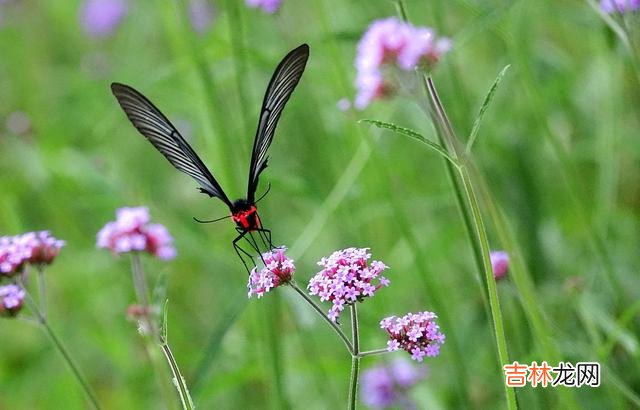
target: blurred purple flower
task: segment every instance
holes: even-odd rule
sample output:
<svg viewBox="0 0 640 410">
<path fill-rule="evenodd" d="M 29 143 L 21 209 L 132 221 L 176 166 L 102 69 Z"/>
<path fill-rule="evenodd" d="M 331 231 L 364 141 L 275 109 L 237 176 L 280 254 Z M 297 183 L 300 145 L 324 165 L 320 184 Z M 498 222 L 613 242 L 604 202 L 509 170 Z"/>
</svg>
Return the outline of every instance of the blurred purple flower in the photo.
<svg viewBox="0 0 640 410">
<path fill-rule="evenodd" d="M 250 7 L 255 8 L 261 8 L 265 12 L 271 14 L 277 12 L 281 4 L 281 0 L 246 0 L 246 4 Z"/>
<path fill-rule="evenodd" d="M 30 232 L 23 235 L 23 239 L 31 249 L 31 255 L 29 262 L 33 264 L 51 264 L 62 248 L 65 244 L 65 241 L 57 239 L 51 235 L 49 231 L 40 231 L 38 232 Z"/>
<path fill-rule="evenodd" d="M 445 337 L 440 331 L 439 326 L 435 323 L 436 315 L 431 312 L 426 311 L 417 313 L 409 313 L 401 318 L 391 316 L 383 319 L 380 323 L 380 327 L 388 332 L 390 339 L 387 344 L 388 350 L 391 351 L 402 349 L 411 354 L 412 359 L 422 363 L 424 356 L 434 357 L 439 354 L 440 346 L 444 343 Z"/>
<path fill-rule="evenodd" d="M 215 16 L 215 10 L 209 1 L 205 0 L 190 0 L 189 5 L 189 14 L 191 25 L 195 31 L 202 34 L 210 28 Z"/>
<path fill-rule="evenodd" d="M 127 4 L 126 0 L 86 0 L 82 8 L 80 18 L 81 23 L 84 29 L 90 36 L 97 37 L 105 37 L 110 35 L 122 21 L 127 11 Z"/>
<path fill-rule="evenodd" d="M 491 251 L 490 256 L 494 278 L 497 280 L 503 279 L 507 274 L 509 267 L 509 257 L 506 251 Z"/>
<path fill-rule="evenodd" d="M 367 248 L 349 248 L 337 251 L 327 258 L 323 258 L 317 263 L 324 268 L 310 280 L 308 287 L 310 294 L 319 296 L 321 301 L 329 301 L 334 304 L 327 315 L 334 323 L 346 306 L 374 295 L 380 287 L 389 285 L 389 280 L 380 274 L 388 267 L 383 262 L 373 260 L 368 267 L 367 262 L 371 256 Z M 372 282 L 377 278 L 378 284 Z"/>
<path fill-rule="evenodd" d="M 52 237 L 48 231 L 42 231 L 38 232 L 29 232 L 21 235 L 0 237 L 0 274 L 10 276 L 21 270 L 26 263 L 39 264 L 50 264 L 59 253 L 65 242 Z"/>
<path fill-rule="evenodd" d="M 292 259 L 285 256 L 286 247 L 279 247 L 273 250 L 263 253 L 262 258 L 266 265 L 263 269 L 259 271 L 254 267 L 250 274 L 247 286 L 249 290 L 248 297 L 255 295 L 259 298 L 272 289 L 290 282 L 295 271 L 295 266 Z"/>
<path fill-rule="evenodd" d="M 28 134 L 32 128 L 31 120 L 27 114 L 21 111 L 14 111 L 8 115 L 6 122 L 6 127 L 8 131 L 15 135 L 19 136 Z"/>
<path fill-rule="evenodd" d="M 390 94 L 394 88 L 391 83 L 384 80 L 382 69 L 384 65 L 394 65 L 405 71 L 409 71 L 420 65 L 430 68 L 451 48 L 452 42 L 446 38 L 437 39 L 435 33 L 431 28 L 417 27 L 393 17 L 372 22 L 358 44 L 355 64 L 357 72 L 355 83 L 358 91 L 354 106 L 358 109 L 364 109 L 373 100 Z"/>
<path fill-rule="evenodd" d="M 4 286 L 0 286 L 0 315 L 5 316 L 15 316 L 22 307 L 25 295 L 25 291 L 16 285 L 10 284 Z"/>
<path fill-rule="evenodd" d="M 24 242 L 19 234 L 18 236 L 6 236 L 0 237 L 0 274 L 11 276 L 22 269 L 23 265 L 28 262 L 32 254 L 32 248 L 28 246 L 26 242 Z"/>
<path fill-rule="evenodd" d="M 414 366 L 411 362 L 401 358 L 397 358 L 389 364 L 374 367 L 364 371 L 362 376 L 361 393 L 363 403 L 367 406 L 372 408 L 379 409 L 395 406 L 405 409 L 416 409 L 415 404 L 407 397 L 408 390 L 420 381 L 426 376 L 426 370 L 422 367 Z"/>
<path fill-rule="evenodd" d="M 337 105 L 337 107 L 340 111 L 345 112 L 351 109 L 352 105 L 348 98 L 344 97 L 339 100 L 336 105 Z"/>
<path fill-rule="evenodd" d="M 601 9 L 606 13 L 610 14 L 617 13 L 624 13 L 629 12 L 636 11 L 640 9 L 640 0 L 601 0 L 600 5 Z"/>
<path fill-rule="evenodd" d="M 173 259 L 176 255 L 176 251 L 172 244 L 173 239 L 164 225 L 156 224 L 149 224 L 150 218 L 148 208 L 144 207 L 136 207 L 128 208 L 119 208 L 116 212 L 116 221 L 109 222 L 97 233 L 97 247 L 109 249 L 114 253 L 118 254 L 136 251 L 145 251 L 161 259 L 166 260 Z"/>
</svg>

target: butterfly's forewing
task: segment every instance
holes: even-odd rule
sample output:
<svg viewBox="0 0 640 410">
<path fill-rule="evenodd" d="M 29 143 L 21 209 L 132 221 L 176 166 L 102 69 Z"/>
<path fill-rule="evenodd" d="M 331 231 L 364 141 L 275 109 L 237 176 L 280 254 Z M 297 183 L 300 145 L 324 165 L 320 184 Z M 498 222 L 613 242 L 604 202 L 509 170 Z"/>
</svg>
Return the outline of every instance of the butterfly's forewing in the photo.
<svg viewBox="0 0 640 410">
<path fill-rule="evenodd" d="M 120 83 L 113 83 L 110 88 L 129 119 L 142 135 L 152 143 L 156 149 L 162 153 L 176 169 L 194 178 L 200 186 L 202 192 L 220 199 L 231 207 L 231 202 L 211 173 L 188 143 L 184 139 L 166 117 L 143 95 L 131 87 Z"/>
<path fill-rule="evenodd" d="M 253 147 L 249 175 L 247 199 L 252 204 L 255 200 L 255 192 L 257 188 L 259 175 L 266 168 L 268 159 L 267 151 L 272 141 L 277 124 L 284 107 L 303 74 L 309 55 L 309 45 L 303 44 L 287 54 L 277 67 L 273 74 L 265 94 Z"/>
</svg>

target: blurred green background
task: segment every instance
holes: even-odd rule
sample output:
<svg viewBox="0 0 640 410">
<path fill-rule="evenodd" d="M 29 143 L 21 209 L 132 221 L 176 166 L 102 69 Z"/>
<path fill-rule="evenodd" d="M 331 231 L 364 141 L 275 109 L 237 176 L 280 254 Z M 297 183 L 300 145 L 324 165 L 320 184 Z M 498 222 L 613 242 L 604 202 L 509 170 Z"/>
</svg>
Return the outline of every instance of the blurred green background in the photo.
<svg viewBox="0 0 640 410">
<path fill-rule="evenodd" d="M 374 258 L 388 263 L 391 285 L 360 306 L 362 346 L 366 349 L 382 348 L 387 341 L 377 322 L 384 316 L 422 310 L 435 310 L 447 339 L 439 357 L 425 361 L 431 374 L 411 393 L 421 408 L 504 408 L 503 377 L 470 246 L 442 160 L 413 141 L 357 123 L 362 117 L 391 121 L 435 137 L 430 122 L 411 93 L 374 103 L 363 112 L 339 111 L 337 101 L 354 96 L 356 42 L 373 20 L 396 15 L 393 1 L 284 0 L 279 13 L 270 16 L 237 0 L 211 1 L 212 23 L 200 33 L 191 26 L 188 1 L 130 1 L 121 24 L 106 36 L 90 36 L 82 26 L 82 1 L 0 1 L 0 235 L 47 229 L 68 243 L 47 273 L 51 324 L 68 346 L 105 408 L 163 408 L 163 397 L 134 324 L 125 319 L 126 308 L 135 300 L 127 259 L 95 248 L 95 234 L 123 206 L 148 205 L 154 221 L 166 225 L 174 237 L 179 257 L 169 263 L 143 258 L 152 283 L 166 275 L 169 304 L 169 340 L 199 408 L 341 408 L 346 401 L 350 359 L 339 341 L 287 287 L 257 300 L 246 299 L 246 275 L 230 244 L 236 233 L 229 221 L 203 226 L 190 219 L 225 216 L 224 204 L 196 192 L 196 183 L 172 168 L 130 125 L 109 90 L 110 81 L 132 84 L 158 105 L 185 135 L 233 199 L 244 196 L 251 145 L 263 92 L 274 67 L 287 51 L 306 41 L 312 51 L 305 75 L 284 112 L 272 147 L 270 166 L 263 175 L 261 192 L 271 182 L 271 193 L 259 204 L 263 223 L 273 231 L 274 243 L 287 245 L 296 261 L 298 281 L 303 285 L 318 270 L 317 259 L 347 246 L 370 247 Z M 522 408 L 559 408 L 563 402 L 587 408 L 626 408 L 640 405 L 638 241 L 640 237 L 639 86 L 628 52 L 588 2 L 572 0 L 406 0 L 410 20 L 453 39 L 454 46 L 433 75 L 458 135 L 468 135 L 486 92 L 503 66 L 512 64 L 484 120 L 474 152 L 475 161 L 517 240 L 501 244 L 495 224 L 482 206 L 492 248 L 519 247 L 524 262 L 520 286 L 510 277 L 498 283 L 511 361 L 597 361 L 603 363 L 601 387 L 518 389 Z M 87 408 L 86 399 L 62 360 L 39 328 L 20 321 L 4 319 L 0 327 L 0 408 Z M 384 359 L 368 356 L 362 364 L 365 369 Z M 538 311 L 541 328 L 536 328 L 528 313 Z"/>
</svg>

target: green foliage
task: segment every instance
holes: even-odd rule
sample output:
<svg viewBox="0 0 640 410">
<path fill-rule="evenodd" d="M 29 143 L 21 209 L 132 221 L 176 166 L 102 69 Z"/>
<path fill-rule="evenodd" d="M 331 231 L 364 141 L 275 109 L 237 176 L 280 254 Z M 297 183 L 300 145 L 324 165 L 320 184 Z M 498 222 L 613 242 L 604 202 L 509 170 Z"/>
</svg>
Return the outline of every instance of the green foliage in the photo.
<svg viewBox="0 0 640 410">
<path fill-rule="evenodd" d="M 135 324 L 126 320 L 127 306 L 136 301 L 127 260 L 95 248 L 95 234 L 121 206 L 147 205 L 154 221 L 166 225 L 174 237 L 179 256 L 171 263 L 142 258 L 152 285 L 158 283 L 170 300 L 171 348 L 198 408 L 342 408 L 346 402 L 350 363 L 341 342 L 288 287 L 246 302 L 246 274 L 231 245 L 235 232 L 229 220 L 207 225 L 193 223 L 192 216 L 209 219 L 227 214 L 225 206 L 198 193 L 194 181 L 176 171 L 131 127 L 108 89 L 112 80 L 131 84 L 151 98 L 179 127 L 232 198 L 243 197 L 253 134 L 264 89 L 274 66 L 286 51 L 305 41 L 312 47 L 308 68 L 281 118 L 260 190 L 270 181 L 273 189 L 259 205 L 261 217 L 277 244 L 287 245 L 297 262 L 296 280 L 302 288 L 317 269 L 316 260 L 341 247 L 364 246 L 388 265 L 392 284 L 358 307 L 361 347 L 366 350 L 382 348 L 387 340 L 377 324 L 383 316 L 427 309 L 439 313 L 447 339 L 440 357 L 426 361 L 431 375 L 411 393 L 420 408 L 504 408 L 504 377 L 497 364 L 491 321 L 471 249 L 443 163 L 436 156 L 401 138 L 379 138 L 389 123 L 429 131 L 429 120 L 410 92 L 373 104 L 363 112 L 340 112 L 335 103 L 346 96 L 353 100 L 354 58 L 357 40 L 372 20 L 397 14 L 392 2 L 313 0 L 302 2 L 284 0 L 280 13 L 273 17 L 230 0 L 216 2 L 217 14 L 210 32 L 192 32 L 182 2 L 131 2 L 127 18 L 110 38 L 87 38 L 78 23 L 80 2 L 4 2 L 0 7 L 0 236 L 45 228 L 68 242 L 56 262 L 46 270 L 50 325 L 67 347 L 104 408 L 163 408 L 162 395 Z M 640 88 L 629 53 L 587 2 L 496 2 L 435 0 L 406 2 L 408 16 L 415 25 L 432 26 L 455 42 L 432 76 L 458 136 L 474 136 L 472 177 L 491 247 L 512 253 L 512 271 L 497 286 L 510 360 L 522 362 L 597 361 L 604 363 L 600 388 L 516 390 L 521 408 L 560 408 L 573 398 L 581 408 L 627 408 L 640 403 L 639 334 L 637 315 L 640 228 L 638 115 Z M 20 321 L 3 319 L 0 328 L 0 408 L 86 408 L 86 397 L 40 328 Z M 7 124 L 19 111 L 27 115 L 32 126 L 22 133 Z M 502 67 L 512 66 L 498 93 L 486 90 Z M 385 356 L 363 357 L 362 371 Z M 364 118 L 380 119 L 373 128 L 357 123 Z M 431 141 L 430 147 L 443 155 L 441 145 Z"/>
</svg>

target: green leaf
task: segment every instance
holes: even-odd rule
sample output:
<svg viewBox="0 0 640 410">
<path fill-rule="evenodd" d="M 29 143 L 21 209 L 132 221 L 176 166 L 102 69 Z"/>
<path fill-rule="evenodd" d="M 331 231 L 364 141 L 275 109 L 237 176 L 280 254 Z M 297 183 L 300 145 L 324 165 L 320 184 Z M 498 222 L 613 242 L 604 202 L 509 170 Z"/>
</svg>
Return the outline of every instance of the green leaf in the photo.
<svg viewBox="0 0 640 410">
<path fill-rule="evenodd" d="M 419 133 L 413 130 L 395 125 L 391 123 L 375 120 L 367 119 L 363 119 L 358 122 L 363 122 L 371 124 L 379 128 L 387 129 L 399 134 L 403 135 L 416 140 L 424 144 L 437 152 L 457 167 L 458 167 L 457 161 L 451 157 L 443 147 L 438 144 L 431 141 Z"/>
<path fill-rule="evenodd" d="M 466 153 L 469 154 L 476 139 L 478 131 L 484 115 L 489 106 L 492 101 L 498 86 L 507 71 L 510 67 L 510 65 L 506 65 L 498 75 L 492 86 L 486 96 L 478 114 L 475 121 L 471 132 L 469 136 L 466 149 Z"/>
</svg>

